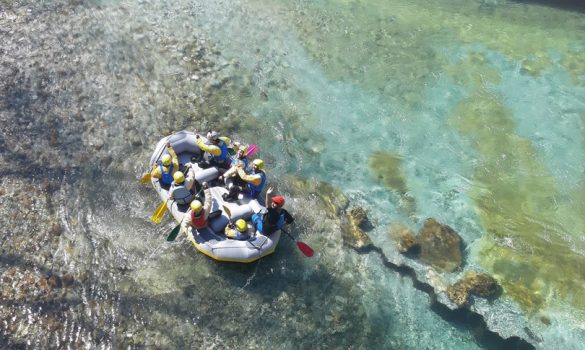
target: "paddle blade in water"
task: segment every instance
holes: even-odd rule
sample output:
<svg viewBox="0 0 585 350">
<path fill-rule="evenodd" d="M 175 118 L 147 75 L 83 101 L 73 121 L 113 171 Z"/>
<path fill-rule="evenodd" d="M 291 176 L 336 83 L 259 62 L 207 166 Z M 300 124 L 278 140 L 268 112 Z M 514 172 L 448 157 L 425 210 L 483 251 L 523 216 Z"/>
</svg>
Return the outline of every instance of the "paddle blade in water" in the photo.
<svg viewBox="0 0 585 350">
<path fill-rule="evenodd" d="M 312 248 L 303 242 L 297 242 L 297 246 L 302 253 L 306 256 L 308 257 L 312 257 L 314 254 L 314 252 Z"/>
<path fill-rule="evenodd" d="M 181 227 L 179 223 L 172 231 L 171 231 L 166 240 L 170 242 L 175 240 L 179 232 Z"/>
<path fill-rule="evenodd" d="M 151 221 L 156 224 L 160 223 L 161 222 L 165 212 L 166 212 L 167 206 L 167 201 L 165 201 L 158 207 L 151 217 Z"/>
<path fill-rule="evenodd" d="M 146 183 L 150 182 L 151 178 L 151 174 L 150 173 L 146 173 L 141 177 L 140 182 L 142 184 L 148 184 Z"/>
</svg>

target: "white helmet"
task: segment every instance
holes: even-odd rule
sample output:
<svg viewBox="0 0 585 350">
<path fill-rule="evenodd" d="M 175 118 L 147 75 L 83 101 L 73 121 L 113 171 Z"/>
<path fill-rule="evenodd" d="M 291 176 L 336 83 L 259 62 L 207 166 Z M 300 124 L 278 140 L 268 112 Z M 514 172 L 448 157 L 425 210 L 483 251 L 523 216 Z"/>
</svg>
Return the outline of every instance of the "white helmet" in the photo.
<svg viewBox="0 0 585 350">
<path fill-rule="evenodd" d="M 207 139 L 214 141 L 218 139 L 219 138 L 219 134 L 215 131 L 211 131 L 207 133 Z"/>
</svg>

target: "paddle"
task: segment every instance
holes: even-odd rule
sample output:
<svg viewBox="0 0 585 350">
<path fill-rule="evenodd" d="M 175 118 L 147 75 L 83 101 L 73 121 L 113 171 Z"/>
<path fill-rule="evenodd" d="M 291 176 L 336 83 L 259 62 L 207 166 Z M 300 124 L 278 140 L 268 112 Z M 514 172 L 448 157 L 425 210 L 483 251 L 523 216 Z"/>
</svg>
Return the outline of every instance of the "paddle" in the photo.
<svg viewBox="0 0 585 350">
<path fill-rule="evenodd" d="M 258 149 L 256 144 L 250 144 L 247 149 L 246 153 L 246 157 L 251 156 L 252 156 L 256 153 Z"/>
<path fill-rule="evenodd" d="M 151 217 L 151 221 L 156 224 L 160 223 L 167 209 L 167 205 L 168 199 L 167 199 L 158 207 Z"/>
<path fill-rule="evenodd" d="M 175 240 L 177 236 L 180 231 L 181 225 L 179 224 L 171 231 L 166 240 L 169 242 Z"/>
<path fill-rule="evenodd" d="M 222 207 L 225 213 L 227 214 L 228 218 L 228 224 L 231 225 L 232 225 L 231 216 L 231 212 L 227 206 L 223 205 L 222 206 Z"/>
<path fill-rule="evenodd" d="M 146 184 L 151 181 L 151 176 L 150 172 L 147 172 L 141 177 L 140 182 L 142 184 Z"/>
<path fill-rule="evenodd" d="M 314 255 L 314 251 L 310 246 L 303 242 L 299 241 L 298 241 L 288 232 L 283 228 L 281 228 L 281 231 L 287 234 L 292 240 L 296 242 L 296 244 L 299 249 L 304 255 L 308 257 L 312 257 Z"/>
</svg>

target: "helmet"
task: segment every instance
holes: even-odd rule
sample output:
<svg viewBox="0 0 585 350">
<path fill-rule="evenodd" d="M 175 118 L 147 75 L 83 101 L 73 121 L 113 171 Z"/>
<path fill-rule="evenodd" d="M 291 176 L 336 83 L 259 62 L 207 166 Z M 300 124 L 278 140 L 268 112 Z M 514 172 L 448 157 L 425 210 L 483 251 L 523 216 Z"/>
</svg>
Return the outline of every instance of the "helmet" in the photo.
<svg viewBox="0 0 585 350">
<path fill-rule="evenodd" d="M 203 207 L 202 203 L 198 200 L 195 200 L 191 202 L 190 206 L 192 210 L 195 214 L 197 214 L 201 211 Z"/>
<path fill-rule="evenodd" d="M 244 154 L 245 156 L 247 152 L 248 146 L 243 146 L 238 149 L 241 150 Z"/>
<path fill-rule="evenodd" d="M 264 165 L 264 164 L 263 160 L 259 159 L 255 159 L 254 161 L 253 159 L 253 164 L 257 166 L 259 169 L 263 169 Z"/>
<path fill-rule="evenodd" d="M 211 131 L 207 133 L 207 139 L 214 141 L 218 139 L 219 138 L 219 134 L 215 131 Z"/>
<path fill-rule="evenodd" d="M 161 161 L 164 166 L 169 166 L 171 163 L 172 159 L 170 155 L 169 154 L 165 154 L 161 157 Z"/>
<path fill-rule="evenodd" d="M 238 231 L 243 232 L 247 229 L 247 224 L 245 220 L 243 219 L 238 219 L 235 224 Z"/>
<path fill-rule="evenodd" d="M 173 178 L 175 183 L 180 184 L 184 182 L 185 181 L 185 177 L 183 172 L 179 171 L 178 171 L 173 174 Z"/>
<path fill-rule="evenodd" d="M 279 206 L 283 206 L 285 203 L 285 199 L 281 196 L 276 196 L 271 199 L 273 203 L 277 204 Z"/>
</svg>

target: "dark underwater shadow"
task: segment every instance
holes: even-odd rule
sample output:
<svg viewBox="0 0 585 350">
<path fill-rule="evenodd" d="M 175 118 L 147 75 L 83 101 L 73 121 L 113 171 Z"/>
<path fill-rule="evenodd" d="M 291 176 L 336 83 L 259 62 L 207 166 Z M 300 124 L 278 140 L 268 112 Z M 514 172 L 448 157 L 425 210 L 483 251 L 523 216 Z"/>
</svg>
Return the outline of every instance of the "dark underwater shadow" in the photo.
<svg viewBox="0 0 585 350">
<path fill-rule="evenodd" d="M 578 12 L 585 13 L 585 1 L 575 0 L 509 0 L 513 3 L 524 4 L 536 4 L 540 5 L 559 9 L 569 11 L 573 11 Z"/>
</svg>

